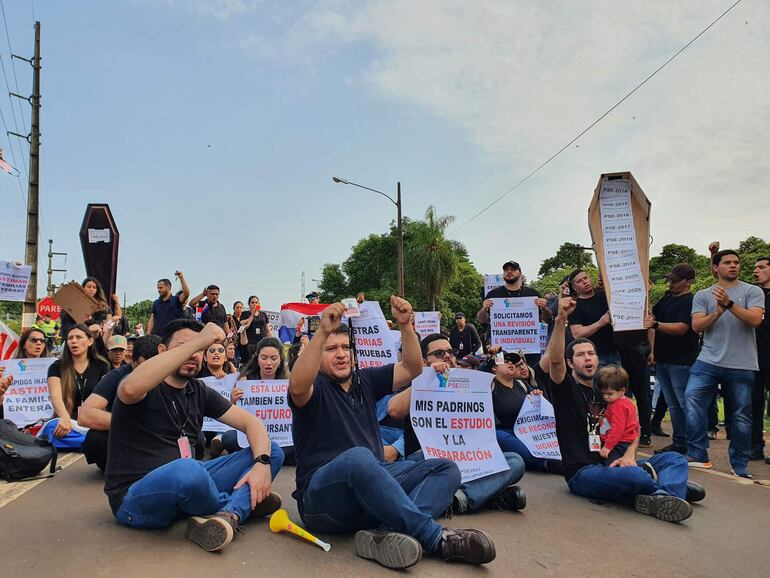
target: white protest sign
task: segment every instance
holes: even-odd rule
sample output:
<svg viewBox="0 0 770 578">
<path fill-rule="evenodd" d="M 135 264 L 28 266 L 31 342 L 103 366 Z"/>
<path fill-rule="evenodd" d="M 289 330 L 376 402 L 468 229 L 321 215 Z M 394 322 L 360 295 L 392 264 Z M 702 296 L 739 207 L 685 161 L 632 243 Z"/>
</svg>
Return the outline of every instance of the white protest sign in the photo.
<svg viewBox="0 0 770 578">
<path fill-rule="evenodd" d="M 6 261 L 0 261 L 0 300 L 13 301 L 25 301 L 32 269 L 30 265 Z"/>
<path fill-rule="evenodd" d="M 496 438 L 491 392 L 492 375 L 484 372 L 454 368 L 446 374 L 437 374 L 433 368 L 425 368 L 422 374 L 412 381 L 410 420 L 422 448 L 425 458 L 441 458 L 453 460 L 461 471 L 462 481 L 466 482 L 509 469 Z"/>
<path fill-rule="evenodd" d="M 27 358 L 9 360 L 0 362 L 0 367 L 5 367 L 4 377 L 13 376 L 13 381 L 5 393 L 3 403 L 4 417 L 14 422 L 19 428 L 36 422 L 41 419 L 50 419 L 54 413 L 50 399 L 47 383 L 47 374 L 49 366 L 54 362 L 55 358 Z"/>
<path fill-rule="evenodd" d="M 431 334 L 440 333 L 440 319 L 439 312 L 433 311 L 429 312 L 414 312 L 414 320 L 415 330 L 421 339 Z"/>
<path fill-rule="evenodd" d="M 292 432 L 292 413 L 288 403 L 288 380 L 282 379 L 275 380 L 249 380 L 237 382 L 237 386 L 243 390 L 244 394 L 239 403 L 246 411 L 260 419 L 264 424 L 271 440 L 284 447 L 293 445 Z M 243 448 L 248 447 L 248 440 L 245 433 L 238 431 L 238 444 Z"/>
<path fill-rule="evenodd" d="M 483 278 L 484 288 L 484 298 L 491 290 L 504 285 L 505 283 L 504 279 L 502 274 L 484 274 Z"/>
<path fill-rule="evenodd" d="M 279 338 L 280 320 L 280 312 L 261 310 L 267 317 L 268 323 L 272 337 Z"/>
<path fill-rule="evenodd" d="M 561 456 L 557 437 L 553 405 L 541 395 L 528 395 L 525 399 L 514 426 L 514 432 L 516 436 L 527 448 L 533 456 L 537 458 L 561 460 Z"/>
<path fill-rule="evenodd" d="M 643 329 L 643 322 L 647 293 L 639 261 L 631 200 L 630 181 L 623 179 L 609 181 L 604 179 L 600 193 L 600 206 L 602 233 L 604 242 L 604 256 L 607 273 L 606 283 L 610 290 L 611 300 L 609 304 L 613 327 L 617 331 Z"/>
<path fill-rule="evenodd" d="M 360 316 L 347 320 L 352 325 L 355 341 L 357 361 L 360 368 L 377 367 L 397 362 L 398 349 L 395 345 L 386 321 L 378 302 L 374 301 L 365 301 L 359 305 Z"/>
<path fill-rule="evenodd" d="M 232 390 L 238 377 L 238 373 L 231 373 L 220 379 L 214 376 L 205 377 L 201 379 L 207 387 L 215 391 L 220 395 L 229 401 Z M 203 418 L 202 431 L 222 433 L 231 429 L 230 427 L 212 418 L 204 416 Z"/>
<path fill-rule="evenodd" d="M 535 301 L 536 297 L 517 297 L 515 298 L 494 298 L 490 314 L 491 346 L 501 346 L 505 352 L 517 352 L 522 350 L 526 353 L 537 354 L 541 352 L 540 338 L 539 311 Z"/>
<path fill-rule="evenodd" d="M 401 331 L 399 330 L 390 330 L 390 333 L 392 337 L 394 344 L 394 346 L 397 351 L 400 350 L 401 346 Z"/>
<path fill-rule="evenodd" d="M 102 242 L 106 243 L 110 242 L 111 233 L 109 228 L 105 229 L 91 229 L 89 228 L 87 232 L 88 236 L 88 241 L 90 244 Z"/>
<path fill-rule="evenodd" d="M 539 326 L 540 354 L 544 354 L 546 350 L 548 341 L 548 324 L 540 322 Z"/>
</svg>

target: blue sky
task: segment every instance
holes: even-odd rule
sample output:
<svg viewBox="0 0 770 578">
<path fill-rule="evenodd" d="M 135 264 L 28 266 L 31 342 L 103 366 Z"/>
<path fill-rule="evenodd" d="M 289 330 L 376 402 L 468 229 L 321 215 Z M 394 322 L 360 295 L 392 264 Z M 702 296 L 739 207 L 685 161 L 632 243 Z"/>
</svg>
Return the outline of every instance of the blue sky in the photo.
<svg viewBox="0 0 770 578">
<path fill-rule="evenodd" d="M 77 234 L 87 202 L 109 202 L 121 233 L 119 288 L 132 301 L 154 297 L 154 281 L 183 268 L 195 292 L 206 283 L 219 283 L 226 304 L 255 292 L 269 309 L 299 297 L 302 270 L 310 291 L 324 263 L 342 261 L 359 238 L 387 230 L 396 210 L 378 195 L 331 183 L 334 174 L 392 194 L 401 180 L 405 215 L 419 218 L 430 204 L 461 223 L 554 153 L 728 7 L 729 2 L 709 0 L 649 3 L 505 1 L 273 2 L 248 0 L 17 1 L 3 0 L 14 52 L 32 55 L 32 8 L 42 24 L 42 238 L 54 238 L 56 250 L 69 252 L 67 280 L 85 275 Z M 770 50 L 770 6 L 759 0 L 746 0 L 604 121 L 533 178 L 457 234 L 480 272 L 497 272 L 501 263 L 515 257 L 533 279 L 539 264 L 564 241 L 589 242 L 585 213 L 600 173 L 630 169 L 653 203 L 653 254 L 667 242 L 682 242 L 703 250 L 712 238 L 731 246 L 751 233 L 767 238 L 770 103 L 766 67 Z M 25 210 L 18 184 L 1 174 L 3 259 L 23 258 Z M 31 68 L 16 60 L 20 92 L 30 92 Z M 7 161 L 13 145 L 18 162 L 28 149 L 0 136 Z M 13 85 L 7 44 L 0 37 L 0 52 Z M 13 124 L 8 98 L 0 101 L 6 120 Z M 41 293 L 46 280 L 41 256 Z"/>
</svg>

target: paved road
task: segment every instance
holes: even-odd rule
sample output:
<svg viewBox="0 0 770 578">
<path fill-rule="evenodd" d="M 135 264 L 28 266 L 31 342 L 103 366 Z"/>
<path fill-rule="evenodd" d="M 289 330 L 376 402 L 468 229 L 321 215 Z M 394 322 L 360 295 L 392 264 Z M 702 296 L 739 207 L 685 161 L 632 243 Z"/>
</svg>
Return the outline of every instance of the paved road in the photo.
<svg viewBox="0 0 770 578">
<path fill-rule="evenodd" d="M 691 476 L 706 486 L 709 496 L 695 508 L 693 518 L 681 524 L 668 524 L 619 506 L 595 504 L 569 494 L 563 479 L 545 474 L 527 474 L 522 482 L 530 505 L 521 513 L 486 512 L 453 518 L 451 524 L 482 528 L 491 533 L 497 544 L 497 559 L 485 568 L 485 576 L 651 576 L 669 574 L 684 576 L 768 576 L 765 557 L 770 531 L 770 489 L 720 474 L 697 471 Z M 155 577 L 284 576 L 288 577 L 390 575 L 394 573 L 354 556 L 351 537 L 324 536 L 334 546 L 328 554 L 291 536 L 271 534 L 265 521 L 249 522 L 245 535 L 238 537 L 223 553 L 209 554 L 185 539 L 183 521 L 161 531 L 137 531 L 117 526 L 109 511 L 99 472 L 80 458 L 55 477 L 42 483 L 0 507 L 0 534 L 5 538 L 0 563 L 3 576 L 37 575 L 63 577 L 124 576 Z M 474 569 L 427 558 L 408 572 L 418 576 L 466 576 Z M 290 494 L 293 487 L 293 467 L 282 470 L 274 486 L 285 497 L 290 515 L 298 519 Z M 0 498 L 12 489 L 9 485 L 0 485 Z"/>
</svg>

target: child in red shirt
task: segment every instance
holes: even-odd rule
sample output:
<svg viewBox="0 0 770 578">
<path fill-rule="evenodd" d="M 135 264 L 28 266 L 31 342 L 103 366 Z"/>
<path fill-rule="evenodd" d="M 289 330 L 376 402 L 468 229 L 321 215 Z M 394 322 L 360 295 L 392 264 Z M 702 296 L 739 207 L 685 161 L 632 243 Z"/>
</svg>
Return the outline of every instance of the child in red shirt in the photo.
<svg viewBox="0 0 770 578">
<path fill-rule="evenodd" d="M 605 465 L 609 465 L 624 455 L 630 444 L 640 436 L 640 429 L 636 407 L 625 394 L 629 380 L 628 373 L 624 369 L 610 365 L 603 368 L 597 374 L 597 385 L 607 406 L 600 426 L 599 433 L 602 446 L 600 453 L 601 457 L 605 459 Z"/>
</svg>

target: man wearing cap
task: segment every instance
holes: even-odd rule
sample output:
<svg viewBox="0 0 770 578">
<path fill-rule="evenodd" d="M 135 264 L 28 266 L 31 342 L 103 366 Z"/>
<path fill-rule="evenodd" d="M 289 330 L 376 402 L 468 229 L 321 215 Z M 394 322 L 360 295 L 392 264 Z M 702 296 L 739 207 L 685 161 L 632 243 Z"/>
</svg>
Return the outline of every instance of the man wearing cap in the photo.
<svg viewBox="0 0 770 578">
<path fill-rule="evenodd" d="M 532 297 L 536 297 L 536 303 L 541 311 L 541 320 L 548 323 L 552 316 L 550 312 L 546 307 L 547 303 L 536 290 L 524 285 L 524 281 L 520 266 L 516 261 L 510 260 L 503 264 L 503 273 L 504 285 L 490 290 L 485 297 L 482 307 L 477 314 L 477 322 L 484 324 L 488 324 L 490 320 L 489 314 L 493 298 Z"/>
<path fill-rule="evenodd" d="M 309 304 L 316 304 L 320 303 L 320 297 L 318 293 L 314 291 L 306 295 L 306 298 Z"/>
<path fill-rule="evenodd" d="M 656 365 L 656 376 L 669 409 L 673 431 L 672 444 L 654 452 L 673 451 L 686 455 L 687 449 L 685 401 L 685 391 L 691 365 L 697 360 L 699 345 L 698 335 L 692 330 L 691 319 L 693 296 L 691 288 L 695 275 L 694 269 L 688 264 L 677 264 L 667 276 L 669 290 L 653 308 L 652 315 L 646 316 L 645 323 L 652 352 L 649 361 Z"/>
<path fill-rule="evenodd" d="M 107 345 L 109 362 L 114 370 L 120 367 L 124 364 L 125 354 L 128 345 L 126 337 L 121 335 L 112 335 L 109 339 Z"/>
<path fill-rule="evenodd" d="M 481 341 L 477 330 L 474 325 L 467 323 L 465 316 L 463 312 L 456 312 L 455 317 L 456 325 L 450 329 L 450 343 L 452 347 L 457 353 L 458 358 L 462 358 L 467 355 L 476 353 L 481 346 Z"/>
</svg>

